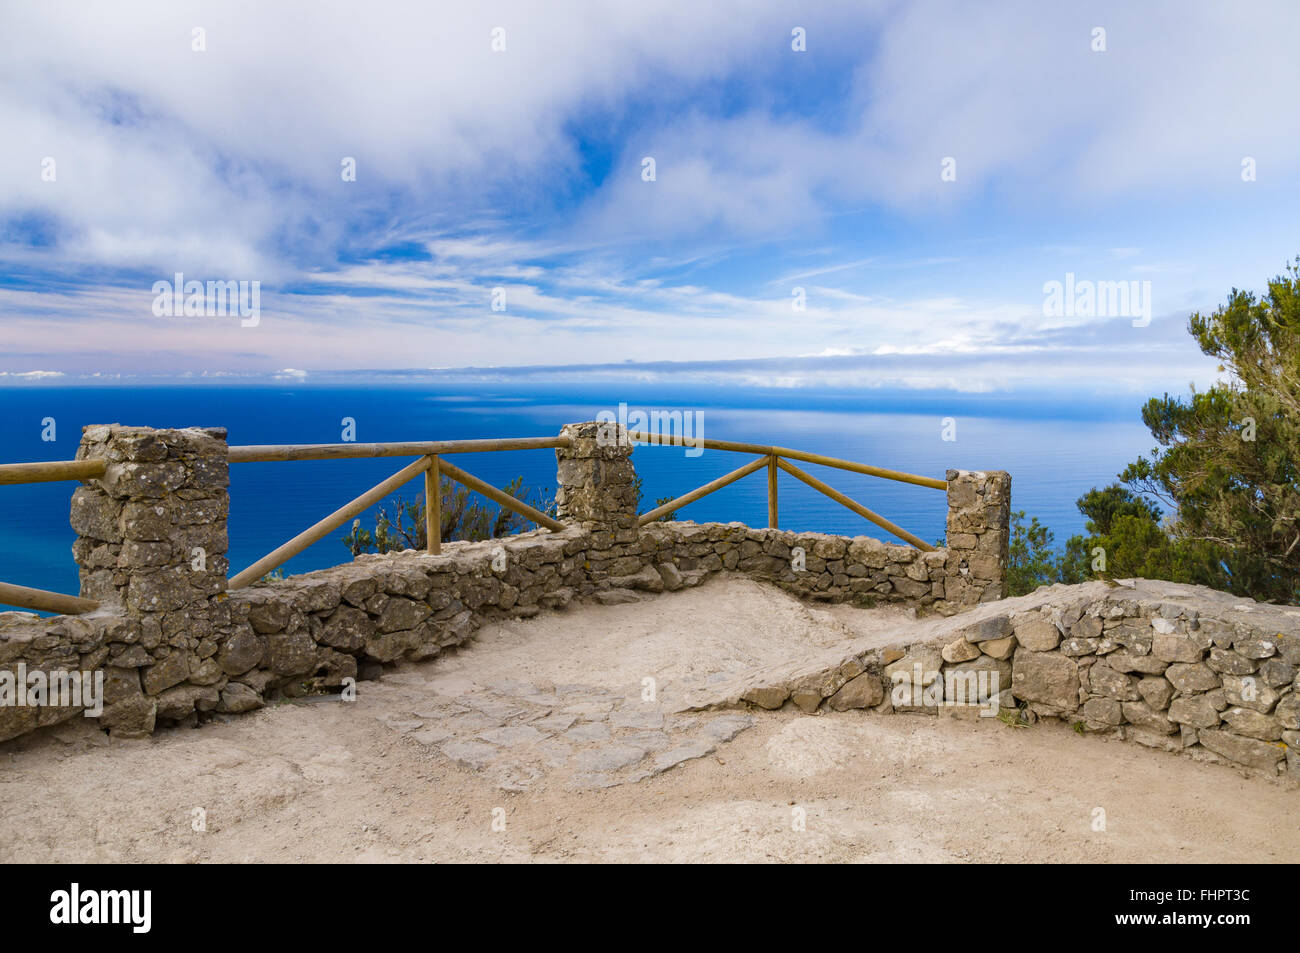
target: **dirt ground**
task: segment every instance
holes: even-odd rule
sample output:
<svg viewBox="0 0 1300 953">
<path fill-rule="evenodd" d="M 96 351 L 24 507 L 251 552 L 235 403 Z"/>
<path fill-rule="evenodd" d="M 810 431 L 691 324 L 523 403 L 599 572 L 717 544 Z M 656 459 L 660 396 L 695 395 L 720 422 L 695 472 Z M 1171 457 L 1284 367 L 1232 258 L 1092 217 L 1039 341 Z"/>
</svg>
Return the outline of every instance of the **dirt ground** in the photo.
<svg viewBox="0 0 1300 953">
<path fill-rule="evenodd" d="M 359 687 L 355 703 L 328 699 L 286 703 L 194 729 L 166 730 L 145 741 L 113 742 L 86 719 L 0 745 L 0 860 L 11 861 L 122 862 L 552 861 L 877 862 L 1294 862 L 1300 859 L 1295 789 L 1212 765 L 1045 723 L 1025 728 L 932 715 L 757 713 L 663 716 L 682 687 L 785 658 L 906 619 L 900 610 L 817 610 L 748 579 L 716 579 L 702 587 L 617 606 L 588 605 L 483 629 L 473 645 Z M 630 750 L 612 773 L 585 773 L 573 765 Z M 646 707 L 645 678 L 656 679 L 656 702 Z M 666 756 L 699 745 L 679 762 Z M 489 753 L 479 765 L 466 749 Z"/>
</svg>

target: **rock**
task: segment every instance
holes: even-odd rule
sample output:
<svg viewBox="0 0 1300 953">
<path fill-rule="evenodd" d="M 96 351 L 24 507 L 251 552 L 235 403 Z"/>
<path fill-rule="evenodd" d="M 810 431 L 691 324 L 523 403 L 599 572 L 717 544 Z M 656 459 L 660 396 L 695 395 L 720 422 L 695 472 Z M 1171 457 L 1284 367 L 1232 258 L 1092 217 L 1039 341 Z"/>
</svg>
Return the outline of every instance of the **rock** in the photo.
<svg viewBox="0 0 1300 953">
<path fill-rule="evenodd" d="M 1172 663 L 1164 673 L 1165 678 L 1172 683 L 1178 691 L 1188 693 L 1203 692 L 1219 687 L 1221 679 L 1204 663 Z"/>
<path fill-rule="evenodd" d="M 292 631 L 280 632 L 268 636 L 268 665 L 275 674 L 285 676 L 304 674 L 311 671 L 315 667 L 316 655 L 316 644 L 305 630 L 300 629 Z"/>
<path fill-rule="evenodd" d="M 1071 637 L 1062 641 L 1059 647 L 1061 654 L 1072 657 L 1080 657 L 1096 653 L 1101 643 L 1101 638 L 1075 638 Z"/>
<path fill-rule="evenodd" d="M 1224 695 L 1230 705 L 1248 708 L 1264 713 L 1270 712 L 1281 698 L 1280 693 L 1253 676 L 1245 676 L 1223 675 Z"/>
<path fill-rule="evenodd" d="M 144 692 L 149 695 L 155 695 L 186 680 L 189 676 L 190 657 L 187 652 L 178 649 L 143 670 L 142 677 Z"/>
<path fill-rule="evenodd" d="M 533 721 L 533 726 L 546 733 L 559 733 L 568 730 L 576 720 L 576 716 L 562 713 L 555 713 Z"/>
<path fill-rule="evenodd" d="M 1072 712 L 1078 707 L 1079 676 L 1077 663 L 1070 658 L 1049 653 L 1027 650 L 1023 644 L 1014 654 L 1011 691 L 1018 699 L 1039 702 Z"/>
<path fill-rule="evenodd" d="M 975 643 L 1007 637 L 1012 634 L 1012 622 L 1008 616 L 995 616 L 976 623 L 961 630 L 961 634 L 967 642 Z"/>
<path fill-rule="evenodd" d="M 125 699 L 140 696 L 142 692 L 139 670 L 135 668 L 123 668 L 107 666 L 103 668 L 104 682 L 102 694 L 102 700 L 105 705 L 112 704 Z"/>
<path fill-rule="evenodd" d="M 341 599 L 355 607 L 362 607 L 368 599 L 375 595 L 378 589 L 378 582 L 375 577 L 367 576 L 342 585 Z"/>
<path fill-rule="evenodd" d="M 599 591 L 595 593 L 596 600 L 602 604 L 607 606 L 631 603 L 640 601 L 640 597 L 636 593 L 624 588 L 612 588 Z"/>
<path fill-rule="evenodd" d="M 343 686 L 347 678 L 355 679 L 358 671 L 357 659 L 353 656 L 335 651 L 328 648 L 318 648 L 316 676 L 322 686 L 334 688 Z"/>
<path fill-rule="evenodd" d="M 1233 643 L 1233 649 L 1238 653 L 1247 658 L 1257 660 L 1272 657 L 1276 651 L 1276 646 L 1274 641 L 1270 639 L 1251 638 L 1235 639 Z"/>
<path fill-rule="evenodd" d="M 1056 648 L 1061 640 L 1061 633 L 1054 623 L 1035 613 L 1023 622 L 1017 618 L 1014 633 L 1017 641 L 1022 648 L 1032 652 L 1047 652 Z"/>
<path fill-rule="evenodd" d="M 1170 734 L 1177 731 L 1177 725 L 1170 720 L 1163 712 L 1153 710 L 1144 702 L 1123 702 L 1121 706 L 1123 715 L 1127 721 L 1141 728 L 1160 734 Z"/>
<path fill-rule="evenodd" d="M 262 669 L 257 669 L 244 674 L 237 678 L 237 682 L 247 685 L 259 694 L 264 694 L 268 688 L 276 679 L 272 672 Z M 236 680 L 232 680 L 230 684 L 234 684 Z"/>
<path fill-rule="evenodd" d="M 251 627 L 241 627 L 222 643 L 215 658 L 222 671 L 229 675 L 240 675 L 259 665 L 266 650 L 265 641 L 257 636 Z"/>
<path fill-rule="evenodd" d="M 1221 730 L 1201 729 L 1198 733 L 1198 739 L 1205 748 L 1241 764 L 1270 771 L 1275 771 L 1277 764 L 1286 756 L 1283 747 Z"/>
<path fill-rule="evenodd" d="M 1283 736 L 1283 742 L 1285 746 L 1285 756 L 1288 771 L 1293 778 L 1300 779 L 1300 731 L 1284 731 Z"/>
<path fill-rule="evenodd" d="M 1279 688 L 1295 681 L 1297 673 L 1297 667 L 1280 659 L 1272 658 L 1260 663 L 1259 674 L 1269 686 Z"/>
<path fill-rule="evenodd" d="M 1005 660 L 1010 658 L 1018 642 L 1014 636 L 1009 636 L 1004 638 L 989 640 L 979 643 L 979 649 L 986 655 L 998 660 Z"/>
<path fill-rule="evenodd" d="M 1181 738 L 1175 739 L 1159 731 L 1153 731 L 1136 727 L 1128 727 L 1125 736 L 1128 740 L 1150 747 L 1165 751 L 1174 752 L 1180 751 L 1184 747 Z"/>
<path fill-rule="evenodd" d="M 1102 620 L 1095 616 L 1083 616 L 1068 626 L 1070 640 L 1088 641 L 1096 639 L 1102 635 L 1103 627 Z"/>
<path fill-rule="evenodd" d="M 153 664 L 153 658 L 142 645 L 132 645 L 120 653 L 111 657 L 111 664 L 116 667 L 125 668 L 140 668 Z"/>
<path fill-rule="evenodd" d="M 1087 721 L 1103 725 L 1117 726 L 1123 722 L 1121 703 L 1113 698 L 1094 698 L 1087 699 L 1082 707 L 1081 714 Z"/>
<path fill-rule="evenodd" d="M 500 753 L 499 749 L 489 744 L 475 741 L 451 741 L 442 745 L 440 749 L 443 754 L 456 763 L 474 770 L 481 770 L 497 758 Z"/>
<path fill-rule="evenodd" d="M 179 721 L 197 709 L 208 711 L 216 707 L 220 698 L 220 692 L 216 687 L 210 686 L 182 685 L 164 691 L 157 698 L 156 717 Z"/>
<path fill-rule="evenodd" d="M 377 631 L 384 633 L 411 630 L 422 623 L 432 613 L 432 609 L 426 604 L 402 597 L 391 597 L 385 606 L 376 625 Z"/>
<path fill-rule="evenodd" d="M 1138 692 L 1151 709 L 1158 711 L 1162 711 L 1168 708 L 1174 692 L 1173 686 L 1164 678 L 1155 676 L 1139 679 L 1137 687 Z"/>
<path fill-rule="evenodd" d="M 579 752 L 573 760 L 577 770 L 588 773 L 605 773 L 632 766 L 643 759 L 648 752 L 645 748 L 629 744 L 612 743 L 593 749 Z"/>
<path fill-rule="evenodd" d="M 341 597 L 339 587 L 331 582 L 322 581 L 301 584 L 296 587 L 292 602 L 294 608 L 306 613 L 328 611 L 339 605 Z M 424 589 L 427 593 L 428 583 L 420 573 L 416 573 L 424 583 Z"/>
<path fill-rule="evenodd" d="M 884 700 L 884 688 L 879 676 L 867 671 L 848 681 L 840 690 L 830 697 L 828 704 L 834 711 L 841 711 L 874 707 Z"/>
<path fill-rule="evenodd" d="M 1218 713 L 1205 697 L 1200 695 L 1179 698 L 1172 701 L 1167 716 L 1173 722 L 1197 728 L 1216 728 L 1220 721 Z"/>
<path fill-rule="evenodd" d="M 282 598 L 278 592 L 259 593 L 256 601 L 251 601 L 248 619 L 255 631 L 262 634 L 268 634 L 280 631 L 288 624 L 291 608 L 287 600 Z"/>
<path fill-rule="evenodd" d="M 1089 689 L 1095 694 L 1123 701 L 1135 701 L 1140 697 L 1132 677 L 1114 670 L 1103 660 L 1092 665 L 1088 672 Z"/>
<path fill-rule="evenodd" d="M 565 738 L 574 742 L 599 742 L 608 740 L 610 736 L 610 729 L 606 724 L 598 722 L 587 722 L 576 725 L 564 732 Z"/>
<path fill-rule="evenodd" d="M 1234 733 L 1266 741 L 1276 741 L 1281 740 L 1283 728 L 1278 719 L 1244 707 L 1231 707 L 1222 713 L 1222 718 Z"/>
<path fill-rule="evenodd" d="M 127 738 L 139 738 L 146 737 L 154 731 L 156 720 L 157 700 L 141 695 L 132 698 L 128 698 L 104 708 L 99 719 L 101 727 L 108 728 L 114 737 Z"/>
<path fill-rule="evenodd" d="M 217 662 L 214 658 L 207 658 L 196 664 L 192 663 L 189 676 L 189 682 L 196 685 L 206 686 L 224 682 L 225 676 Z"/>
<path fill-rule="evenodd" d="M 623 710 L 612 713 L 609 717 L 609 723 L 611 727 L 647 731 L 658 730 L 662 728 L 664 721 L 663 712 L 657 709 L 647 710 Z"/>
<path fill-rule="evenodd" d="M 221 692 L 217 710 L 230 713 L 241 713 L 263 707 L 264 701 L 262 697 L 248 685 L 236 682 L 230 682 Z"/>
<path fill-rule="evenodd" d="M 790 696 L 789 688 L 780 684 L 770 686 L 760 686 L 748 689 L 740 698 L 744 701 L 764 709 L 773 710 L 780 708 Z"/>
<path fill-rule="evenodd" d="M 1192 663 L 1201 661 L 1203 653 L 1199 644 L 1189 637 L 1171 634 L 1154 634 L 1152 644 L 1151 655 L 1163 661 L 1171 663 L 1175 662 Z"/>
<path fill-rule="evenodd" d="M 703 727 L 703 731 L 714 742 L 723 743 L 731 740 L 742 731 L 754 725 L 754 717 L 743 713 L 728 713 L 712 719 L 706 722 Z"/>
<path fill-rule="evenodd" d="M 982 649 L 968 642 L 964 637 L 960 637 L 955 641 L 943 647 L 941 654 L 944 661 L 951 663 L 965 662 L 979 657 Z M 992 640 L 1001 643 L 1013 641 L 1010 637 L 1006 639 Z"/>
<path fill-rule="evenodd" d="M 819 707 L 824 697 L 820 691 L 807 688 L 801 688 L 790 693 L 790 700 L 799 708 L 806 713 L 812 713 Z"/>
<path fill-rule="evenodd" d="M 983 706 L 1012 684 L 1012 662 L 995 660 L 988 656 L 982 656 L 973 661 L 946 666 L 943 672 L 944 703 L 950 707 Z"/>
<path fill-rule="evenodd" d="M 941 651 L 931 646 L 912 646 L 902 657 L 884 667 L 884 676 L 893 684 L 897 684 L 901 676 L 905 678 L 908 684 L 913 684 L 920 677 L 920 687 L 928 686 L 939 678 L 943 662 Z"/>
<path fill-rule="evenodd" d="M 1281 699 L 1277 705 L 1274 714 L 1283 728 L 1290 730 L 1300 730 L 1300 696 L 1293 692 Z"/>
<path fill-rule="evenodd" d="M 664 751 L 656 756 L 652 773 L 658 774 L 677 766 L 689 760 L 701 758 L 710 754 L 716 749 L 713 744 L 703 741 L 691 741 Z"/>
<path fill-rule="evenodd" d="M 1209 667 L 1217 672 L 1238 675 L 1246 675 L 1255 672 L 1259 664 L 1252 659 L 1236 652 L 1217 648 L 1211 648 L 1208 663 Z"/>
<path fill-rule="evenodd" d="M 665 587 L 665 580 L 656 567 L 647 565 L 639 571 L 633 574 L 610 578 L 611 585 L 616 588 L 644 591 L 655 593 L 662 592 Z"/>
<path fill-rule="evenodd" d="M 681 573 L 675 565 L 671 563 L 658 564 L 656 568 L 660 575 L 663 583 L 663 588 L 668 591 L 677 591 L 683 587 L 684 581 Z"/>
<path fill-rule="evenodd" d="M 1133 654 L 1131 650 L 1127 649 L 1107 654 L 1106 660 L 1110 667 L 1121 672 L 1135 672 L 1158 675 L 1164 672 L 1169 663 L 1147 654 Z"/>
<path fill-rule="evenodd" d="M 366 612 L 352 606 L 344 605 L 335 610 L 325 621 L 318 634 L 318 638 L 321 643 L 341 651 L 352 652 L 362 647 L 367 639 L 375 633 L 375 626 Z"/>
<path fill-rule="evenodd" d="M 546 736 L 535 728 L 527 725 L 509 725 L 486 730 L 480 733 L 479 737 L 489 743 L 503 747 L 518 747 L 530 745 L 542 741 Z"/>
</svg>

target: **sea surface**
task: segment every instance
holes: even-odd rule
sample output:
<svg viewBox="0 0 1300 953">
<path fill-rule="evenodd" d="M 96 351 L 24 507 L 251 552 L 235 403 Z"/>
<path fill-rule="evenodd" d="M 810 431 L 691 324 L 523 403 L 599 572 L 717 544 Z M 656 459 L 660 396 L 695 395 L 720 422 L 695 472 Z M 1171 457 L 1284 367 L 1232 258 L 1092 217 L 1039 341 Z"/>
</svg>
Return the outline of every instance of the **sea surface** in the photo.
<svg viewBox="0 0 1300 953">
<path fill-rule="evenodd" d="M 83 425 L 115 422 L 159 427 L 224 426 L 231 444 L 339 443 L 345 418 L 354 418 L 357 442 L 374 442 L 555 435 L 565 422 L 595 419 L 599 411 L 676 410 L 693 413 L 705 437 L 790 447 L 941 479 L 948 468 L 1010 470 L 1013 506 L 1039 518 L 1055 533 L 1057 545 L 1084 527 L 1073 501 L 1091 487 L 1110 483 L 1127 462 L 1150 450 L 1152 439 L 1138 417 L 1138 405 L 1090 410 L 1063 403 L 941 395 L 804 393 L 788 390 L 669 390 L 651 385 L 483 385 L 374 382 L 347 386 L 280 381 L 265 383 L 69 386 L 50 384 L 0 387 L 0 462 L 73 459 Z M 405 458 L 232 464 L 230 554 L 232 575 L 405 465 Z M 68 518 L 73 482 L 0 486 L 0 581 L 75 594 L 79 588 Z M 929 542 L 943 538 L 946 499 L 941 491 L 807 464 L 804 469 Z M 714 450 L 690 457 L 683 448 L 645 446 L 633 453 L 648 510 L 656 499 L 680 495 L 752 460 L 751 456 Z M 781 528 L 891 538 L 886 532 L 784 473 L 779 492 Z M 556 485 L 553 450 L 456 455 L 455 464 L 500 487 L 521 474 L 526 485 L 549 495 Z M 766 525 L 766 473 L 762 470 L 681 510 L 678 518 Z M 326 567 L 350 559 L 339 530 L 288 562 L 289 573 Z M 54 441 L 42 440 L 48 417 L 54 419 Z M 419 479 L 404 489 L 408 499 L 423 490 Z"/>
</svg>

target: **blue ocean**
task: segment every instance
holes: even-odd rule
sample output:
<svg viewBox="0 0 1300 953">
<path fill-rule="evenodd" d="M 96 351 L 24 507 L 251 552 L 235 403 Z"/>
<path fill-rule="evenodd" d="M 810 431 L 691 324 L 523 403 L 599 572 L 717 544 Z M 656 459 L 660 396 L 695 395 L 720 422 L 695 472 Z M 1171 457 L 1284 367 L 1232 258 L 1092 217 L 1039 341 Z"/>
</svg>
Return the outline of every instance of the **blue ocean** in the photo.
<svg viewBox="0 0 1300 953">
<path fill-rule="evenodd" d="M 1139 418 L 1140 399 L 1088 408 L 1036 399 L 939 394 L 676 388 L 644 384 L 450 384 L 381 380 L 345 384 L 263 380 L 256 383 L 169 383 L 164 386 L 68 386 L 45 383 L 0 388 L 0 462 L 73 459 L 83 425 L 109 423 L 164 427 L 224 426 L 231 444 L 339 443 L 346 417 L 354 419 L 357 442 L 374 442 L 555 435 L 566 422 L 589 420 L 624 403 L 631 409 L 693 412 L 704 437 L 784 446 L 938 478 L 949 468 L 1010 470 L 1014 508 L 1040 518 L 1055 534 L 1058 545 L 1084 527 L 1073 501 L 1091 487 L 1110 483 L 1127 462 L 1150 449 L 1153 440 Z M 230 560 L 233 574 L 405 465 L 403 458 L 234 464 L 231 469 Z M 68 519 L 72 482 L 0 486 L 0 581 L 69 593 L 79 589 Z M 806 464 L 805 469 L 926 541 L 944 536 L 945 498 L 936 490 Z M 682 448 L 645 445 L 633 453 L 648 509 L 655 499 L 680 495 L 753 459 L 747 455 L 709 450 L 692 457 Z M 892 538 L 882 530 L 784 473 L 780 476 L 781 528 Z M 553 450 L 456 455 L 454 463 L 500 487 L 520 475 L 527 486 L 550 495 L 556 483 Z M 766 525 L 766 477 L 762 470 L 679 511 L 679 518 Z M 289 573 L 326 567 L 351 558 L 337 532 L 286 564 Z M 42 440 L 46 418 L 54 419 L 54 441 Z M 417 480 L 404 490 L 409 499 L 423 488 Z"/>
</svg>

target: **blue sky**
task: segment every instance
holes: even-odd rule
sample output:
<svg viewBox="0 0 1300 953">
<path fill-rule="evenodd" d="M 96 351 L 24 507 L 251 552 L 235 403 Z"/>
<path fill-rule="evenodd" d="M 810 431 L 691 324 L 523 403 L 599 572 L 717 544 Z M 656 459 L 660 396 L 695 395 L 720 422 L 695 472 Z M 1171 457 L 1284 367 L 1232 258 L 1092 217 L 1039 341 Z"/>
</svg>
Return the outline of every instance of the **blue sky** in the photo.
<svg viewBox="0 0 1300 953">
<path fill-rule="evenodd" d="M 1043 3 L 670 3 L 305 4 L 221 3 L 8 4 L 0 13 L 0 377 L 252 373 L 316 374 L 343 369 L 583 365 L 572 373 L 745 385 L 1142 395 L 1212 381 L 1216 370 L 1183 332 L 1188 312 L 1215 308 L 1233 287 L 1258 289 L 1300 251 L 1300 138 L 1299 6 L 1291 2 Z M 191 279 L 260 281 L 261 320 L 252 328 L 231 317 L 155 317 L 152 285 L 179 272 Z M 1085 281 L 1150 281 L 1151 324 L 1136 328 L 1128 315 L 1044 315 L 1044 284 L 1070 273 Z M 339 175 L 345 156 L 356 160 L 356 182 Z M 505 289 L 505 311 L 491 309 L 496 288 Z"/>
</svg>

